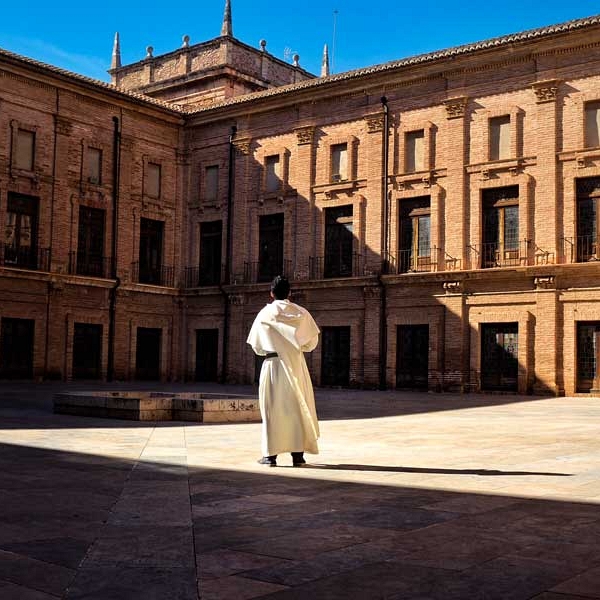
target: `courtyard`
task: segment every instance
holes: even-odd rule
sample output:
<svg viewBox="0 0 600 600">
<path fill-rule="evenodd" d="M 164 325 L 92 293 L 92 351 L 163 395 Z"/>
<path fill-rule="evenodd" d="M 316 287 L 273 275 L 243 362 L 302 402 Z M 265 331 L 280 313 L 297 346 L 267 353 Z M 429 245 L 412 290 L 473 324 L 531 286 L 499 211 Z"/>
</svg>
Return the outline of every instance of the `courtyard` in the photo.
<svg viewBox="0 0 600 600">
<path fill-rule="evenodd" d="M 0 599 L 5 600 L 136 600 L 359 599 L 580 600 L 600 597 L 600 399 L 587 396 L 552 398 L 513 395 L 435 394 L 392 391 L 315 390 L 321 425 L 320 455 L 307 455 L 308 467 L 292 469 L 290 456 L 280 456 L 277 469 L 258 465 L 260 434 L 259 423 L 204 424 L 176 422 L 138 422 L 51 414 L 54 392 L 86 388 L 80 384 L 4 384 L 0 388 Z M 255 393 L 251 386 L 182 385 L 160 384 L 160 390 Z M 138 389 L 144 386 L 100 384 L 87 389 Z"/>
</svg>

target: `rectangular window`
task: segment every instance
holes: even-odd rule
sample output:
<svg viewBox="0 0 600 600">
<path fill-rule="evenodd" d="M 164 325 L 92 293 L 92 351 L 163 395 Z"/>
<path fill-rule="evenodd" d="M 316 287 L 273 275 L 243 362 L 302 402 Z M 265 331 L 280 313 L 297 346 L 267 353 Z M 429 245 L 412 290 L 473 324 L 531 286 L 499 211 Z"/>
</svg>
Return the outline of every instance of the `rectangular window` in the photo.
<svg viewBox="0 0 600 600">
<path fill-rule="evenodd" d="M 274 155 L 272 156 L 267 156 L 265 160 L 265 192 L 270 193 L 278 191 L 281 187 L 281 167 L 279 155 Z"/>
<path fill-rule="evenodd" d="M 219 171 L 219 167 L 215 165 L 205 167 L 205 180 L 204 197 L 206 201 L 212 202 L 217 200 L 219 191 L 218 187 Z"/>
<path fill-rule="evenodd" d="M 147 163 L 146 195 L 153 198 L 160 198 L 161 192 L 161 165 L 154 163 Z"/>
<path fill-rule="evenodd" d="M 482 268 L 520 265 L 519 218 L 519 186 L 507 186 L 507 187 L 484 190 L 483 195 L 483 241 L 481 254 Z"/>
<path fill-rule="evenodd" d="M 348 205 L 339 207 L 325 209 L 325 245 L 324 268 L 323 274 L 325 278 L 334 277 L 351 277 L 353 273 L 353 205 Z"/>
<path fill-rule="evenodd" d="M 37 234 L 39 202 L 38 198 L 17 194 L 9 193 L 4 238 L 4 264 L 29 269 L 38 269 Z"/>
<path fill-rule="evenodd" d="M 510 115 L 499 116 L 489 119 L 489 160 L 499 160 L 511 158 L 510 145 Z"/>
<path fill-rule="evenodd" d="M 202 222 L 200 225 L 200 246 L 199 285 L 218 285 L 221 281 L 222 230 L 222 220 L 208 222 Z"/>
<path fill-rule="evenodd" d="M 585 262 L 599 259 L 598 250 L 598 220 L 600 216 L 598 209 L 598 200 L 600 197 L 600 178 L 594 177 L 578 179 L 576 184 L 577 196 L 577 233 L 575 247 L 577 262 Z"/>
<path fill-rule="evenodd" d="M 34 319 L 6 318 L 2 317 L 0 328 L 0 378 L 17 379 L 29 379 L 33 377 L 34 337 L 35 323 Z"/>
<path fill-rule="evenodd" d="M 331 146 L 331 178 L 332 182 L 338 182 L 348 180 L 348 164 L 347 143 L 339 144 Z"/>
<path fill-rule="evenodd" d="M 16 142 L 15 162 L 14 163 L 16 168 L 28 171 L 34 171 L 35 147 L 35 132 L 22 129 L 18 129 L 17 133 Z"/>
<path fill-rule="evenodd" d="M 400 210 L 400 242 L 398 262 L 398 272 L 419 271 L 431 271 L 430 218 L 430 196 L 425 196 L 408 200 L 401 201 Z"/>
<path fill-rule="evenodd" d="M 76 274 L 96 277 L 108 277 L 107 266 L 104 256 L 105 230 L 105 210 L 80 206 L 79 213 L 78 246 L 77 250 L 76 269 Z"/>
<path fill-rule="evenodd" d="M 585 108 L 585 147 L 591 148 L 600 146 L 600 101 L 586 103 Z"/>
<path fill-rule="evenodd" d="M 270 281 L 274 277 L 283 273 L 284 261 L 283 262 L 284 240 L 284 213 L 277 213 L 270 215 L 264 215 L 260 217 L 259 224 L 259 259 L 257 271 L 257 281 Z"/>
<path fill-rule="evenodd" d="M 97 185 L 101 185 L 102 157 L 102 150 L 96 148 L 88 147 L 87 150 L 87 180 L 90 184 Z"/>
<path fill-rule="evenodd" d="M 420 130 L 416 131 L 405 133 L 405 172 L 409 173 L 419 171 L 425 170 L 425 156 L 424 151 L 425 143 L 425 134 L 424 130 Z"/>
<path fill-rule="evenodd" d="M 72 375 L 73 379 L 99 379 L 101 375 L 102 343 L 102 332 L 103 328 L 101 324 L 74 323 Z"/>
<path fill-rule="evenodd" d="M 157 285 L 164 285 L 164 269 L 162 261 L 164 222 L 145 218 L 141 218 L 140 226 L 139 267 L 139 282 Z"/>
</svg>

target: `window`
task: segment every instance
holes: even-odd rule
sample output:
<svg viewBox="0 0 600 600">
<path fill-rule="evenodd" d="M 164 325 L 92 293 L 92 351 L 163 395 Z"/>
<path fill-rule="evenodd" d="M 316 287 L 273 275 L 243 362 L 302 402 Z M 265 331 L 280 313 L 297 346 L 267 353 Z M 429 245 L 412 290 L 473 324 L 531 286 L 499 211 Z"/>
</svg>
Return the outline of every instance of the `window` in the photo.
<svg viewBox="0 0 600 600">
<path fill-rule="evenodd" d="M 274 276 L 283 274 L 283 265 L 284 216 L 283 212 L 270 215 L 264 215 L 260 217 L 259 226 L 259 248 L 258 281 L 271 281 Z"/>
<path fill-rule="evenodd" d="M 215 165 L 205 167 L 205 180 L 204 197 L 206 201 L 215 202 L 218 198 L 218 194 L 219 192 L 218 187 L 219 171 L 219 167 Z"/>
<path fill-rule="evenodd" d="M 492 267 L 518 265 L 520 261 L 519 224 L 519 186 L 508 186 L 507 187 L 484 190 L 483 195 L 483 240 L 481 258 L 483 268 Z"/>
<path fill-rule="evenodd" d="M 407 132 L 405 135 L 405 172 L 409 173 L 419 171 L 425 170 L 425 155 L 424 151 L 425 145 L 425 130 L 419 130 L 417 131 Z"/>
<path fill-rule="evenodd" d="M 145 218 L 142 218 L 140 222 L 139 272 L 139 282 L 159 285 L 163 285 L 163 273 L 162 256 L 163 242 L 164 222 Z"/>
<path fill-rule="evenodd" d="M 101 176 L 102 166 L 102 150 L 96 148 L 88 147 L 87 150 L 87 180 L 90 184 L 97 185 L 101 185 L 102 180 Z"/>
<path fill-rule="evenodd" d="M 147 166 L 146 194 L 150 197 L 159 198 L 161 194 L 161 165 L 154 163 L 148 163 Z"/>
<path fill-rule="evenodd" d="M 585 104 L 585 147 L 591 148 L 600 146 L 600 101 L 590 102 Z"/>
<path fill-rule="evenodd" d="M 14 164 L 16 168 L 28 171 L 34 171 L 35 147 L 35 132 L 22 129 L 18 129 L 16 137 L 16 151 L 15 153 Z"/>
<path fill-rule="evenodd" d="M 4 247 L 4 264 L 31 269 L 37 269 L 37 233 L 39 200 L 35 197 L 9 193 L 5 228 Z"/>
<path fill-rule="evenodd" d="M 85 275 L 95 277 L 107 277 L 104 256 L 105 211 L 101 209 L 92 208 L 80 205 L 79 215 L 78 243 L 76 265 L 76 273 L 80 275 Z"/>
<path fill-rule="evenodd" d="M 281 187 L 282 182 L 281 177 L 281 164 L 279 155 L 273 155 L 271 156 L 267 156 L 265 160 L 265 192 L 270 193 L 277 192 Z"/>
<path fill-rule="evenodd" d="M 353 205 L 340 206 L 342 207 L 329 208 L 325 210 L 325 238 L 324 277 L 349 277 L 353 275 Z"/>
<path fill-rule="evenodd" d="M 599 229 L 598 224 L 599 215 L 598 206 L 598 198 L 600 198 L 600 178 L 591 177 L 593 178 L 586 178 L 578 179 L 576 188 L 577 192 L 577 232 L 575 248 L 577 262 L 585 262 L 599 259 L 598 252 L 598 233 Z"/>
<path fill-rule="evenodd" d="M 72 375 L 73 379 L 99 379 L 101 375 L 102 343 L 102 334 L 103 328 L 101 324 L 74 323 Z"/>
<path fill-rule="evenodd" d="M 17 379 L 28 379 L 33 377 L 34 339 L 35 323 L 34 319 L 6 318 L 2 317 L 0 327 L 0 378 Z"/>
<path fill-rule="evenodd" d="M 337 182 L 348 180 L 348 164 L 347 143 L 337 144 L 331 146 L 331 182 Z"/>
<path fill-rule="evenodd" d="M 425 196 L 401 201 L 400 208 L 400 243 L 398 261 L 398 272 L 419 271 L 429 271 L 431 267 L 430 224 L 430 196 Z"/>
<path fill-rule="evenodd" d="M 222 220 L 200 223 L 200 244 L 199 285 L 218 285 L 221 281 L 222 226 Z"/>
<path fill-rule="evenodd" d="M 489 160 L 499 160 L 506 159 L 511 157 L 510 138 L 511 133 L 510 128 L 510 115 L 499 116 L 489 119 Z"/>
</svg>

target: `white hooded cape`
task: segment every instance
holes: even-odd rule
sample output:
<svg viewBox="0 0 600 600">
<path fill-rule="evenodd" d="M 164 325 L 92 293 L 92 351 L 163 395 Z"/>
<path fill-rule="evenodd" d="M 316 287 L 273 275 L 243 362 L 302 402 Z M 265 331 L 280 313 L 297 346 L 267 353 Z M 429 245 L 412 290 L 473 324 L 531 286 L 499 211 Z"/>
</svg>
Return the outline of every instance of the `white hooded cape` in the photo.
<svg viewBox="0 0 600 600">
<path fill-rule="evenodd" d="M 276 352 L 278 357 L 265 359 L 261 370 L 259 384 L 259 397 L 262 420 L 262 456 L 271 456 L 285 452 L 306 452 L 318 454 L 319 429 L 311 380 L 303 353 L 312 351 L 318 344 L 319 329 L 308 310 L 287 300 L 274 300 L 259 312 L 252 326 L 247 341 L 258 356 Z"/>
</svg>

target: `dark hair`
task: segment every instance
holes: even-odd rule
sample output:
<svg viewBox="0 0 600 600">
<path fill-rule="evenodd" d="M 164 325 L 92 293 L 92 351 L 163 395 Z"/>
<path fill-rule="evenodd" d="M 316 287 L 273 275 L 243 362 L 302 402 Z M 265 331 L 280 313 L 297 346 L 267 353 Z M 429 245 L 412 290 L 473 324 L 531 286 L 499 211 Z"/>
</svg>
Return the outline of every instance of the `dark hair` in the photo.
<svg viewBox="0 0 600 600">
<path fill-rule="evenodd" d="M 277 300 L 282 300 L 287 299 L 290 293 L 290 284 L 287 278 L 283 276 L 276 276 L 273 280 L 271 284 L 271 291 Z"/>
</svg>

